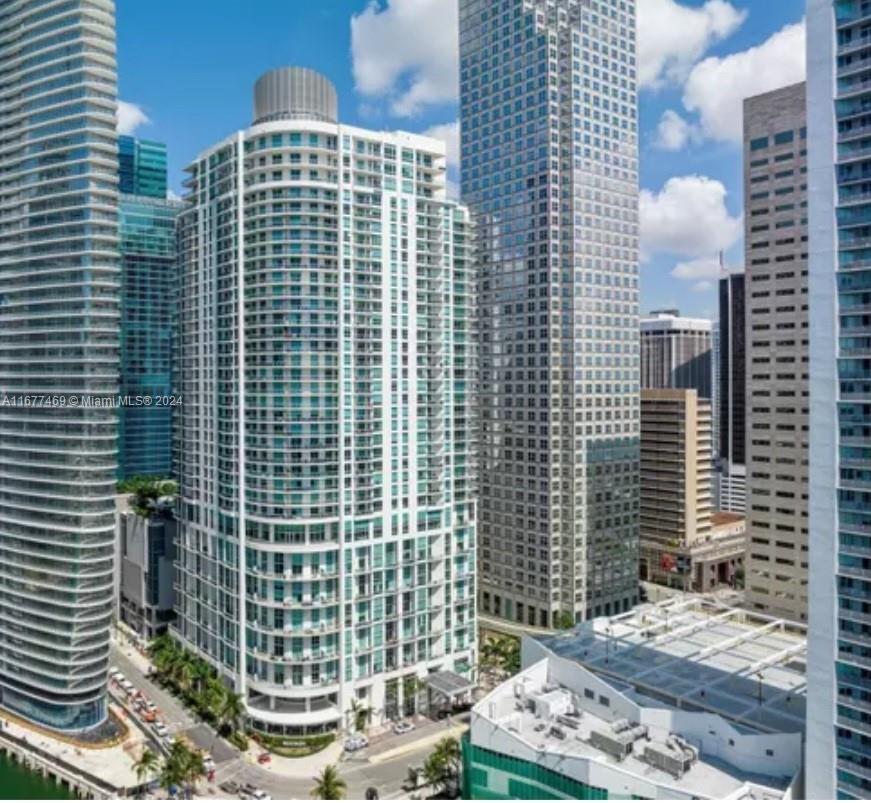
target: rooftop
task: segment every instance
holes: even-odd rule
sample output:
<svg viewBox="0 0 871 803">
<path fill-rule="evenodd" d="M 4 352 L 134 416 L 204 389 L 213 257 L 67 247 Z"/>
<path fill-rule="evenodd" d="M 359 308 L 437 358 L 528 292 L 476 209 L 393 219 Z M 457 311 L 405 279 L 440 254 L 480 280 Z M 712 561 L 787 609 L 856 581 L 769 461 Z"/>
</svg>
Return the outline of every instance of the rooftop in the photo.
<svg viewBox="0 0 871 803">
<path fill-rule="evenodd" d="M 642 605 L 623 615 L 598 618 L 561 634 L 523 642 L 523 665 L 542 654 L 534 648 L 537 643 L 553 654 L 576 661 L 602 677 L 623 684 L 672 707 L 717 713 L 733 724 L 768 733 L 803 732 L 805 724 L 806 690 L 806 629 L 803 625 L 728 606 L 712 596 L 682 595 L 651 604 Z"/>
<path fill-rule="evenodd" d="M 472 741 L 477 733 L 505 752 L 519 754 L 508 745 L 516 744 L 521 754 L 525 749 L 539 755 L 539 762 L 569 776 L 578 772 L 576 759 L 591 761 L 606 775 L 609 769 L 635 777 L 633 784 L 621 788 L 635 794 L 654 791 L 645 784 L 656 784 L 656 798 L 691 795 L 698 798 L 782 799 L 801 766 L 801 737 L 769 736 L 764 743 L 753 742 L 755 735 L 743 733 L 702 714 L 689 715 L 672 712 L 618 684 L 595 684 L 594 675 L 575 665 L 575 673 L 566 673 L 563 659 L 552 657 L 543 659 L 496 689 L 475 706 L 472 727 Z M 747 757 L 748 752 L 777 754 L 777 758 L 757 760 L 758 756 Z M 714 728 L 722 728 L 719 744 L 715 733 Z M 503 733 L 494 738 L 493 725 Z M 771 767 L 771 772 L 758 771 L 764 766 Z"/>
</svg>

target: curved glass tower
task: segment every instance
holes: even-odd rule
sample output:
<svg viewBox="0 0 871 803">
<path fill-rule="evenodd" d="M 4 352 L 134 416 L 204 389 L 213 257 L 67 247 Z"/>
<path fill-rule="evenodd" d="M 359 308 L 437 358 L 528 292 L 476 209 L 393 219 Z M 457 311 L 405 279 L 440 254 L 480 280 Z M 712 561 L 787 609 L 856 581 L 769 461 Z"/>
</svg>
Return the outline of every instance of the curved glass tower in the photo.
<svg viewBox="0 0 871 803">
<path fill-rule="evenodd" d="M 116 86 L 114 6 L 111 0 L 62 1 L 13 0 L 0 4 L 0 418 L 0 706 L 42 724 L 62 730 L 82 730 L 106 718 L 105 698 L 112 592 L 116 418 L 113 410 L 88 406 L 91 398 L 118 393 L 117 144 L 115 130 Z"/>
<path fill-rule="evenodd" d="M 375 722 L 400 715 L 414 706 L 411 681 L 437 669 L 468 673 L 475 662 L 472 425 L 472 268 L 467 211 L 446 199 L 444 145 L 413 134 L 372 132 L 336 123 L 336 92 L 326 79 L 305 69 L 270 72 L 256 84 L 255 125 L 205 151 L 189 168 L 187 207 L 181 216 L 180 409 L 180 506 L 178 635 L 235 682 L 257 730 L 302 735 L 333 730 L 347 722 L 353 699 L 373 709 Z"/>
</svg>

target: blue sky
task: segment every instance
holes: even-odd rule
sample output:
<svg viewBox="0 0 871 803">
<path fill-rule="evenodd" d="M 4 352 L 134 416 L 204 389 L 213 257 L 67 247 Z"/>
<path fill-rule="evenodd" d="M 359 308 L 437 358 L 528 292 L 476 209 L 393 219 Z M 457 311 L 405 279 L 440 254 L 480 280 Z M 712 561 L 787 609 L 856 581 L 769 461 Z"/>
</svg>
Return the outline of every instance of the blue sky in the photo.
<svg viewBox="0 0 871 803">
<path fill-rule="evenodd" d="M 118 0 L 119 94 L 124 104 L 120 118 L 124 130 L 168 144 L 171 186 L 180 193 L 184 165 L 213 142 L 250 123 L 252 84 L 263 71 L 292 63 L 324 72 L 338 86 L 342 121 L 369 127 L 433 132 L 447 139 L 452 154 L 456 143 L 456 14 L 454 0 L 211 0 Z M 678 306 L 686 313 L 715 317 L 716 254 L 723 247 L 730 266 L 742 266 L 740 98 L 803 79 L 803 0 L 638 0 L 641 129 L 642 307 Z"/>
</svg>

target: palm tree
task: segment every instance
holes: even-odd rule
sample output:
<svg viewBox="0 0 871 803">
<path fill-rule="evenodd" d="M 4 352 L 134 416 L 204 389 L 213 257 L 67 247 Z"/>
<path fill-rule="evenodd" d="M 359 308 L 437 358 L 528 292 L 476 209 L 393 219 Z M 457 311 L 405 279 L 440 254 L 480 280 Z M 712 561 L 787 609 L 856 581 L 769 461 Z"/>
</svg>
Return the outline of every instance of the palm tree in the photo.
<svg viewBox="0 0 871 803">
<path fill-rule="evenodd" d="M 427 784 L 436 789 L 445 789 L 456 784 L 458 778 L 461 758 L 461 752 L 458 740 L 453 737 L 445 737 L 437 743 L 433 752 L 424 763 L 423 774 Z"/>
<path fill-rule="evenodd" d="M 369 723 L 374 710 L 371 706 L 365 705 L 355 698 L 352 698 L 350 706 L 350 713 L 355 730 L 359 732 L 363 732 Z"/>
<path fill-rule="evenodd" d="M 146 747 L 143 751 L 139 759 L 135 762 L 134 767 L 139 784 L 141 785 L 145 779 L 156 771 L 159 765 L 159 759 L 156 753 Z"/>
<path fill-rule="evenodd" d="M 188 793 L 195 792 L 197 783 L 205 774 L 205 768 L 202 753 L 197 751 L 188 750 L 184 760 L 182 774 Z"/>
<path fill-rule="evenodd" d="M 328 800 L 343 800 L 347 787 L 346 783 L 339 775 L 335 765 L 328 765 L 322 770 L 321 774 L 314 779 L 316 783 L 315 787 L 311 790 L 310 794 L 313 799 Z"/>
<path fill-rule="evenodd" d="M 232 733 L 240 728 L 240 723 L 244 718 L 247 712 L 242 696 L 229 690 L 225 690 L 222 702 L 218 711 L 217 717 L 220 728 L 228 727 Z"/>
</svg>

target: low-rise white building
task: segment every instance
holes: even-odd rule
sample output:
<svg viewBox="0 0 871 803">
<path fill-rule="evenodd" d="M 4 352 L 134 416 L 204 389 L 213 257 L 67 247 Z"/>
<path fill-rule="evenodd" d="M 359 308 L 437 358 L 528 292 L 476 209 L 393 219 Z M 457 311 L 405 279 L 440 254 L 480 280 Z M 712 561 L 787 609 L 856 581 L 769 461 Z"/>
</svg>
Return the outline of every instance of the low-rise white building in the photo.
<svg viewBox="0 0 871 803">
<path fill-rule="evenodd" d="M 522 672 L 490 693 L 473 708 L 470 733 L 464 745 L 464 796 L 468 799 L 502 798 L 629 799 L 789 799 L 800 796 L 802 783 L 805 639 L 802 632 L 788 623 L 725 607 L 706 597 L 688 597 L 642 607 L 622 616 L 594 620 L 565 635 L 541 640 L 524 638 Z"/>
</svg>

